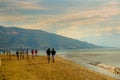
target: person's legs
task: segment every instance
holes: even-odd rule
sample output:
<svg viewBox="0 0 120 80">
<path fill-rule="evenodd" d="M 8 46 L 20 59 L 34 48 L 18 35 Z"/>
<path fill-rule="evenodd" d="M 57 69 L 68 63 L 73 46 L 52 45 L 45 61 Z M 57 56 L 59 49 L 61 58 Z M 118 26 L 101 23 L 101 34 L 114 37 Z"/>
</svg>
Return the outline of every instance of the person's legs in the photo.
<svg viewBox="0 0 120 80">
<path fill-rule="evenodd" d="M 20 59 L 22 59 L 22 53 L 20 53 Z"/>
<path fill-rule="evenodd" d="M 19 61 L 19 54 L 17 54 L 17 57 Z"/>
<path fill-rule="evenodd" d="M 50 63 L 50 55 L 48 55 L 48 63 Z"/>
<path fill-rule="evenodd" d="M 34 58 L 34 54 L 32 52 L 32 60 Z"/>
<path fill-rule="evenodd" d="M 27 59 L 29 59 L 29 56 L 27 52 Z"/>
<path fill-rule="evenodd" d="M 35 56 L 37 56 L 37 53 L 35 53 Z"/>
<path fill-rule="evenodd" d="M 11 53 L 9 53 L 9 59 L 11 59 Z"/>
<path fill-rule="evenodd" d="M 23 54 L 23 60 L 24 58 L 24 52 Z"/>
<path fill-rule="evenodd" d="M 54 62 L 54 55 L 52 55 L 52 62 Z"/>
</svg>

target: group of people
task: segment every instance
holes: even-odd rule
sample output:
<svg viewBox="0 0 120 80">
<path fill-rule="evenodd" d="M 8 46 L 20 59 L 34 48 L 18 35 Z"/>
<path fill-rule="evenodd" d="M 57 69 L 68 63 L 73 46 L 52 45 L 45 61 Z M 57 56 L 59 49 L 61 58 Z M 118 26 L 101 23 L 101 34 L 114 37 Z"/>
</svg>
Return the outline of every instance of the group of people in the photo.
<svg viewBox="0 0 120 80">
<path fill-rule="evenodd" d="M 56 52 L 53 47 L 51 51 L 49 47 L 46 51 L 48 58 L 48 63 L 50 63 L 50 56 L 52 53 L 52 62 L 56 61 L 54 59 Z"/>
<path fill-rule="evenodd" d="M 28 58 L 29 60 L 29 55 L 30 51 L 28 49 L 24 50 L 20 49 L 22 50 L 18 50 L 17 49 L 16 54 L 18 61 L 20 59 L 24 59 L 26 55 L 27 60 Z M 55 60 L 54 58 L 56 53 L 56 52 L 54 48 L 53 47 L 51 51 L 49 47 L 46 51 L 47 55 L 48 63 L 50 63 L 51 58 L 50 57 L 52 54 L 52 62 L 56 61 Z M 31 52 L 32 58 L 33 60 L 34 56 L 37 56 L 38 54 L 38 50 L 36 49 L 32 49 Z M 10 50 L 3 50 L 4 55 L 6 52 L 7 56 L 9 56 L 9 59 L 11 59 L 11 54 Z"/>
<path fill-rule="evenodd" d="M 6 52 L 6 54 L 10 60 L 11 58 L 11 51 L 9 50 L 3 50 L 4 55 Z"/>
<path fill-rule="evenodd" d="M 28 54 L 28 50 L 24 50 L 20 49 L 22 50 L 18 50 L 16 51 L 16 55 L 19 61 L 19 59 L 24 59 L 26 53 L 27 59 L 29 58 Z"/>
<path fill-rule="evenodd" d="M 24 59 L 25 54 L 26 55 L 28 60 L 29 58 L 29 50 L 28 49 L 26 50 L 17 50 L 16 53 L 18 59 Z M 31 50 L 32 58 L 34 58 L 34 54 L 36 57 L 38 53 L 38 50 L 36 48 L 35 50 L 33 49 Z"/>
</svg>

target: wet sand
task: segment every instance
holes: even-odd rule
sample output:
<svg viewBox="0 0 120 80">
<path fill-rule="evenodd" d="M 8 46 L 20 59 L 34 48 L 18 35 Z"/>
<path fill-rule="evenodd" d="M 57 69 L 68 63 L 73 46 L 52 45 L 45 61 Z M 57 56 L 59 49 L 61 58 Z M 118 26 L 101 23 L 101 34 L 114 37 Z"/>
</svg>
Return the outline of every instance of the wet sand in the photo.
<svg viewBox="0 0 120 80">
<path fill-rule="evenodd" d="M 47 57 L 45 56 L 40 56 L 34 57 L 34 59 L 31 58 L 31 55 L 29 60 L 26 59 L 26 56 L 24 60 L 20 59 L 22 60 L 17 60 L 16 56 L 11 56 L 11 59 L 7 59 L 9 58 L 5 56 L 7 55 L 1 55 L 1 59 L 0 74 L 0 80 L 117 80 L 113 78 L 99 73 L 93 71 L 79 65 L 74 63 L 74 62 L 66 60 L 67 59 L 62 59 L 62 58 L 57 56 L 56 58 L 55 56 L 55 61 L 56 62 L 52 63 L 53 62 L 47 63 Z"/>
</svg>

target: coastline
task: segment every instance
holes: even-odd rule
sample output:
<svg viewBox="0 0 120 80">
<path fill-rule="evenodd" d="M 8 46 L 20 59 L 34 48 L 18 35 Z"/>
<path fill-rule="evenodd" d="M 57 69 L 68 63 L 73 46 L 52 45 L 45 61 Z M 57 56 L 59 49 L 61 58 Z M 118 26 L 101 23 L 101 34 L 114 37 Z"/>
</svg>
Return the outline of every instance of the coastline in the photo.
<svg viewBox="0 0 120 80">
<path fill-rule="evenodd" d="M 45 56 L 38 56 L 33 58 L 35 59 L 31 59 L 31 57 L 28 61 L 27 59 L 23 60 L 17 60 L 15 55 L 11 57 L 11 59 L 10 60 L 5 58 L 5 56 L 1 55 L 0 78 L 0 80 L 118 80 L 111 77 L 104 75 L 94 71 L 90 70 L 89 69 L 79 65 L 71 61 L 58 56 L 55 57 L 55 61 L 54 63 L 50 62 L 52 63 L 47 63 L 47 57 Z"/>
<path fill-rule="evenodd" d="M 82 49 L 80 50 L 68 50 L 60 52 L 60 56 L 62 56 L 64 58 L 72 61 L 75 62 L 75 63 L 85 67 L 96 72 L 109 76 L 110 76 L 119 80 L 120 78 L 119 69 L 120 67 L 119 62 L 119 58 L 120 54 L 119 53 L 119 49 L 109 49 L 111 50 L 107 49 L 96 49 L 86 50 Z M 99 64 L 100 62 L 100 65 L 99 66 L 97 65 L 91 65 L 91 63 L 93 64 L 97 64 L 95 63 Z M 100 66 L 101 64 L 105 66 L 102 66 L 104 67 Z M 113 66 L 114 68 L 114 69 L 112 68 Z"/>
</svg>

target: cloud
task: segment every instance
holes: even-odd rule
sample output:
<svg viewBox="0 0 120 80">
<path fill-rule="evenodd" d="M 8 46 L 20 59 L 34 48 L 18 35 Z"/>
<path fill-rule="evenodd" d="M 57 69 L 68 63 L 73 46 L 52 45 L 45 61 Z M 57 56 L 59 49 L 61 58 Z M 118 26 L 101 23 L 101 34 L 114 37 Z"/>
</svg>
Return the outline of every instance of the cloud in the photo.
<svg viewBox="0 0 120 80">
<path fill-rule="evenodd" d="M 24 16 L 19 16 L 15 15 L 17 16 L 13 15 L 15 16 L 10 15 L 12 16 L 7 15 L 5 16 L 0 16 L 0 19 L 3 21 L 7 21 L 5 22 L 10 21 L 12 22 L 13 20 L 14 22 L 18 21 L 22 21 L 26 19 L 28 17 Z"/>
<path fill-rule="evenodd" d="M 36 27 L 39 26 L 49 27 L 51 28 L 55 26 L 56 27 L 60 27 L 64 26 L 62 27 L 69 26 L 67 27 L 75 26 L 79 27 L 77 26 L 92 25 L 99 25 L 99 23 L 107 21 L 108 19 L 112 17 L 120 14 L 120 10 L 119 10 L 120 8 L 118 7 L 104 7 L 98 10 L 90 10 L 76 13 L 72 14 L 55 15 L 49 15 L 43 16 L 45 17 L 41 19 L 37 19 L 39 20 L 35 23 Z M 41 18 L 41 16 L 40 16 L 37 18 Z"/>
<path fill-rule="evenodd" d="M 13 3 L 16 5 L 14 6 L 18 7 L 18 9 L 33 10 L 45 10 L 48 9 L 37 4 L 34 4 L 30 2 L 26 1 L 17 1 Z"/>
<path fill-rule="evenodd" d="M 41 21 L 44 23 L 54 23 L 52 24 L 56 23 L 60 23 L 58 22 L 64 23 L 68 23 L 73 22 L 77 23 L 75 22 L 83 23 L 83 24 L 87 22 L 89 23 L 92 22 L 90 23 L 95 23 L 96 20 L 96 24 L 97 23 L 101 21 L 103 21 L 107 18 L 120 14 L 120 7 L 116 6 L 108 6 L 110 7 L 106 6 L 104 6 L 98 9 L 94 9 L 83 11 L 78 11 L 74 13 L 67 13 L 67 12 L 63 14 L 58 15 L 60 14 L 51 17 L 51 14 L 50 16 L 50 20 L 48 17 L 46 20 L 46 18 Z M 12 4 L 11 6 L 8 4 L 7 8 L 10 9 L 12 5 L 13 10 L 14 12 L 17 8 L 20 9 L 29 9 L 27 10 L 32 9 L 39 9 L 43 10 L 42 9 L 46 10 L 48 8 L 42 7 L 39 5 L 37 5 L 31 2 L 25 1 L 11 0 L 13 1 L 5 0 L 1 2 L 11 3 Z M 33 16 L 37 16 L 35 15 L 30 15 Z M 20 14 L 19 12 L 18 15 Z M 93 22 L 92 20 L 93 18 Z M 49 13 L 48 14 L 49 16 Z M 85 20 L 82 20 L 83 19 Z"/>
<path fill-rule="evenodd" d="M 58 16 L 55 16 L 54 20 L 53 19 L 50 21 L 54 21 L 56 24 L 56 22 L 60 23 L 58 22 L 64 23 L 69 22 L 84 21 L 80 23 L 83 23 L 85 20 L 85 23 L 88 19 L 90 22 L 93 22 L 91 21 L 90 20 L 94 19 L 92 20 L 94 21 L 96 18 L 96 22 L 101 21 L 103 21 L 110 17 L 112 17 L 120 14 L 120 7 L 103 7 L 103 8 L 95 10 L 89 10 L 76 13 L 70 14 L 66 14 Z"/>
<path fill-rule="evenodd" d="M 104 4 L 104 6 L 119 6 L 120 4 L 120 2 L 116 1 L 112 1 L 114 2 L 109 2 Z"/>
<path fill-rule="evenodd" d="M 42 5 L 35 3 L 29 0 L 29 1 L 24 0 L 26 1 L 18 0 L 0 0 L 0 6 L 1 4 L 0 8 L 1 6 L 0 11 L 1 12 L 0 14 L 4 13 L 2 14 L 9 14 L 14 15 L 16 13 L 22 14 L 21 10 L 39 10 L 37 11 L 42 10 L 47 10 L 47 8 L 42 6 Z"/>
<path fill-rule="evenodd" d="M 84 37 L 93 36 L 108 35 L 111 34 L 112 30 L 116 29 L 115 26 L 110 26 L 112 25 L 107 24 L 107 26 L 105 25 L 101 25 L 102 23 L 107 22 L 113 17 L 120 14 L 120 8 L 116 6 L 108 6 L 110 7 L 105 6 L 104 7 L 97 9 L 84 11 L 76 13 L 71 13 L 73 14 L 69 13 L 68 15 L 68 13 L 61 15 L 37 15 L 37 21 L 36 19 L 35 23 L 28 25 L 30 24 L 23 25 L 25 24 L 21 25 L 23 27 L 40 29 L 50 32 L 52 32 L 62 35 L 69 37 L 76 38 Z M 114 22 L 110 22 L 111 24 Z M 72 30 L 72 34 L 71 32 Z"/>
<path fill-rule="evenodd" d="M 120 26 L 118 27 L 116 27 L 116 31 L 120 34 Z"/>
<path fill-rule="evenodd" d="M 62 35 L 69 37 L 75 38 L 76 39 L 80 39 L 90 37 L 94 37 L 105 36 L 109 36 L 113 34 L 114 33 L 120 33 L 120 27 L 91 27 L 93 28 L 89 27 L 67 27 L 67 28 L 59 30 L 58 30 L 57 34 Z"/>
<path fill-rule="evenodd" d="M 120 32 L 120 26 L 116 28 L 118 29 L 116 30 L 119 30 Z"/>
<path fill-rule="evenodd" d="M 55 33 L 69 37 L 76 38 L 86 37 L 91 36 L 98 36 L 106 34 L 111 34 L 110 31 L 111 33 L 114 29 L 115 31 L 119 30 L 119 27 L 116 28 L 115 25 L 110 26 L 114 23 L 113 22 L 109 22 L 110 20 L 110 19 L 114 21 L 113 17 L 119 15 L 120 15 L 120 7 L 118 6 L 119 4 L 115 2 L 110 2 L 106 3 L 102 6 L 96 7 L 98 8 L 89 9 L 89 6 L 87 10 L 78 10 L 79 6 L 76 7 L 78 7 L 75 12 L 74 10 L 71 14 L 69 8 L 64 9 L 67 10 L 61 14 L 49 14 L 49 11 L 48 14 L 40 14 L 34 15 L 36 14 L 30 15 L 28 12 L 28 15 L 25 15 L 20 13 L 16 11 L 17 9 L 22 10 L 32 10 L 30 9 L 37 10 L 47 10 L 48 8 L 42 6 L 44 5 L 39 5 L 30 1 L 24 1 L 12 0 L 12 2 L 9 1 L 11 0 L 4 0 L 7 1 L 3 3 L 7 3 L 8 5 L 3 7 L 2 10 L 4 9 L 10 11 L 11 7 L 13 11 L 13 13 L 16 12 L 16 15 L 0 15 L 0 17 L 1 21 L 6 22 L 12 22 L 16 23 L 16 26 L 19 26 L 23 28 L 37 29 L 41 29 L 46 31 Z M 112 24 L 103 25 L 102 24 L 105 23 L 111 23 Z M 59 11 L 63 11 L 65 10 L 61 8 Z M 120 25 L 117 22 L 118 26 Z"/>
<path fill-rule="evenodd" d="M 64 29 L 62 29 L 57 31 L 57 34 L 66 36 L 67 37 L 78 38 L 84 36 L 86 36 L 86 34 L 84 34 L 83 29 L 85 31 L 83 28 L 81 32 L 79 28 L 80 27 L 68 27 Z"/>
</svg>

